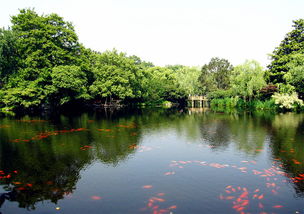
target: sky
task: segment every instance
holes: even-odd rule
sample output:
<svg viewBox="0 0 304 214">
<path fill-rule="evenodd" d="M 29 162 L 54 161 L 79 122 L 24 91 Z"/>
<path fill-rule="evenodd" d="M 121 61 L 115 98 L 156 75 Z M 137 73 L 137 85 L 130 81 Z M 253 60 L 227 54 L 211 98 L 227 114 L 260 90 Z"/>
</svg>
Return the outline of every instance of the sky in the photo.
<svg viewBox="0 0 304 214">
<path fill-rule="evenodd" d="M 145 60 L 160 66 L 178 64 L 190 66 L 200 66 L 209 62 L 212 57 L 218 57 L 227 59 L 234 65 L 242 64 L 246 59 L 253 59 L 259 61 L 264 68 L 270 61 L 269 55 L 280 43 L 288 32 L 292 30 L 292 21 L 304 17 L 304 0 L 298 0 L 164 0 L 60 0 L 1 0 L 0 14 L 0 27 L 7 27 L 11 25 L 10 16 L 18 14 L 19 9 L 26 8 L 34 8 L 38 14 L 45 14 L 56 13 L 63 17 L 65 21 L 72 22 L 79 37 L 79 41 L 86 47 L 102 52 L 113 48 L 131 55 L 136 55 Z"/>
</svg>

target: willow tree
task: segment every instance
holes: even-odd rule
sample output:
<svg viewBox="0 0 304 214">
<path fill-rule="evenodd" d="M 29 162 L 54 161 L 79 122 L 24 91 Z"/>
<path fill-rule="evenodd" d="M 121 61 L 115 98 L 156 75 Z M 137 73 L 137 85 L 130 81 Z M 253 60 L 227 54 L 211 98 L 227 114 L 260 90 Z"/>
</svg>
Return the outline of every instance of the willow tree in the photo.
<svg viewBox="0 0 304 214">
<path fill-rule="evenodd" d="M 256 61 L 254 60 L 248 60 L 242 64 L 235 67 L 232 71 L 231 80 L 230 78 L 232 88 L 237 95 L 242 96 L 246 101 L 247 99 L 251 100 L 258 91 L 263 88 L 266 84 L 264 77 L 265 73 L 262 66 Z"/>
</svg>

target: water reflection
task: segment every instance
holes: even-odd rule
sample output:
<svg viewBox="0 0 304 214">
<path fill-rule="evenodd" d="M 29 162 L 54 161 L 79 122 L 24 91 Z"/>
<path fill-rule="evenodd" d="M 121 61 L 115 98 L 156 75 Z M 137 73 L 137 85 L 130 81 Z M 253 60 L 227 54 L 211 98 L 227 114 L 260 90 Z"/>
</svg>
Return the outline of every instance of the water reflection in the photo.
<svg viewBox="0 0 304 214">
<path fill-rule="evenodd" d="M 281 114 L 275 116 L 272 122 L 272 130 L 271 128 L 272 135 L 271 144 L 270 144 L 272 152 L 273 159 L 279 159 L 285 171 L 290 178 L 297 195 L 300 197 L 304 197 L 304 183 L 299 175 L 303 174 L 304 170 L 304 157 L 303 153 L 304 149 L 303 139 L 304 121 L 304 114 L 296 114 L 290 113 L 288 114 Z"/>
<path fill-rule="evenodd" d="M 5 175 L 9 175 L 9 177 L 1 179 L 0 182 L 6 192 L 0 198 L 0 203 L 6 200 L 19 202 L 19 207 L 30 209 L 35 209 L 35 204 L 40 201 L 49 200 L 54 203 L 72 193 L 75 189 L 76 184 L 80 178 L 80 171 L 84 169 L 96 160 L 114 166 L 135 151 L 128 148 L 130 145 L 138 143 L 138 136 L 137 127 L 118 128 L 117 124 L 105 119 L 96 122 L 90 119 L 86 113 L 80 117 L 76 118 L 61 116 L 50 121 L 42 120 L 38 118 L 34 119 L 26 117 L 17 120 L 3 119 L 2 124 L 0 135 L 1 142 L 0 147 L 0 168 Z M 126 121 L 122 119 L 123 124 L 132 123 L 130 120 Z M 108 130 L 103 133 L 102 129 Z"/>
<path fill-rule="evenodd" d="M 13 201 L 18 202 L 19 207 L 34 210 L 38 202 L 49 201 L 56 204 L 60 200 L 69 197 L 76 189 L 77 184 L 81 179 L 81 173 L 96 162 L 117 170 L 124 164 L 136 157 L 145 147 L 144 143 L 151 141 L 159 136 L 165 136 L 164 142 L 171 145 L 170 149 L 164 145 L 163 152 L 170 161 L 181 157 L 177 150 L 183 147 L 186 156 L 191 158 L 193 151 L 193 156 L 198 152 L 181 146 L 189 144 L 198 148 L 205 146 L 214 152 L 225 154 L 230 150 L 241 155 L 265 161 L 275 161 L 275 164 L 281 167 L 295 191 L 297 197 L 304 197 L 304 146 L 303 142 L 304 114 L 282 114 L 278 115 L 269 113 L 232 113 L 228 114 L 205 111 L 195 113 L 192 109 L 190 115 L 188 111 L 146 109 L 129 112 L 122 111 L 115 114 L 85 113 L 77 116 L 73 115 L 57 115 L 50 117 L 36 117 L 6 118 L 0 119 L 0 178 L 0 183 L 4 191 L 0 198 L 0 205 L 6 201 Z M 178 136 L 175 143 L 171 141 L 170 136 Z M 265 155 L 267 159 L 262 159 L 261 154 Z M 199 150 L 206 155 L 206 150 Z M 174 151 L 178 154 L 174 157 Z M 148 154 L 147 159 L 152 158 Z"/>
</svg>

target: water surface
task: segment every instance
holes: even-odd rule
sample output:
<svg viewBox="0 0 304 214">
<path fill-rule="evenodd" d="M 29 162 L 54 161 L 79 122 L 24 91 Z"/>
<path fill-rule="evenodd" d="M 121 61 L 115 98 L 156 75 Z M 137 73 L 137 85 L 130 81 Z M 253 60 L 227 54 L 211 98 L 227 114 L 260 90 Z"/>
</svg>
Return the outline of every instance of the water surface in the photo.
<svg viewBox="0 0 304 214">
<path fill-rule="evenodd" d="M 241 113 L 237 114 L 167 110 L 132 110 L 117 113 L 105 112 L 86 113 L 75 115 L 67 115 L 8 117 L 0 119 L 0 193 L 1 213 L 6 214 L 27 213 L 40 214 L 115 213 L 267 213 L 304 213 L 304 114 Z"/>
</svg>

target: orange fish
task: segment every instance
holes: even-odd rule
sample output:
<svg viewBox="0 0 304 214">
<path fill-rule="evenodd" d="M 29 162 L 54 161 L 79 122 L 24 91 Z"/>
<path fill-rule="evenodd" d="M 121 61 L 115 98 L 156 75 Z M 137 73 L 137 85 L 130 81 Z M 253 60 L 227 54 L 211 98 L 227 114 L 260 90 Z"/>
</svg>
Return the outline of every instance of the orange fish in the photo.
<svg viewBox="0 0 304 214">
<path fill-rule="evenodd" d="M 157 205 L 152 208 L 153 209 L 155 210 L 159 208 L 159 206 Z"/>
<path fill-rule="evenodd" d="M 16 188 L 21 191 L 26 189 L 23 187 L 18 187 L 20 188 Z"/>
<path fill-rule="evenodd" d="M 172 175 L 176 173 L 173 172 L 168 172 L 164 173 L 164 175 Z"/>
<path fill-rule="evenodd" d="M 11 182 L 13 183 L 17 185 L 23 184 L 20 182 Z"/>
<path fill-rule="evenodd" d="M 178 207 L 175 205 L 173 205 L 168 208 L 169 209 L 176 209 Z"/>
<path fill-rule="evenodd" d="M 246 200 L 240 205 L 242 206 L 246 206 L 250 203 L 248 202 L 250 201 Z"/>
<path fill-rule="evenodd" d="M 240 207 L 236 209 L 238 212 L 242 211 L 246 208 L 242 207 Z"/>
<path fill-rule="evenodd" d="M 151 198 L 155 200 L 155 201 L 164 202 L 165 202 L 165 200 L 161 198 L 155 197 Z"/>
<path fill-rule="evenodd" d="M 273 206 L 273 208 L 282 208 L 284 206 L 280 205 L 277 205 Z"/>
<path fill-rule="evenodd" d="M 231 208 L 235 209 L 238 209 L 240 206 L 241 205 L 236 205 Z"/>
<path fill-rule="evenodd" d="M 257 189 L 254 191 L 255 193 L 260 191 L 261 190 Z"/>
<path fill-rule="evenodd" d="M 261 195 L 257 198 L 260 199 L 260 200 L 264 198 L 264 194 Z"/>
<path fill-rule="evenodd" d="M 240 198 L 244 198 L 248 196 L 248 192 L 243 192 L 240 196 Z"/>
<path fill-rule="evenodd" d="M 142 187 L 142 188 L 147 189 L 151 189 L 152 187 L 152 185 L 145 185 L 143 186 Z"/>
<path fill-rule="evenodd" d="M 94 200 L 99 200 L 103 198 L 99 196 L 98 196 L 91 196 L 91 199 Z"/>
<path fill-rule="evenodd" d="M 295 163 L 293 164 L 300 164 L 302 163 L 296 160 L 297 159 L 293 159 L 291 160 Z"/>
</svg>

